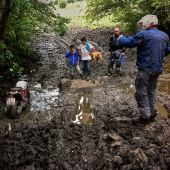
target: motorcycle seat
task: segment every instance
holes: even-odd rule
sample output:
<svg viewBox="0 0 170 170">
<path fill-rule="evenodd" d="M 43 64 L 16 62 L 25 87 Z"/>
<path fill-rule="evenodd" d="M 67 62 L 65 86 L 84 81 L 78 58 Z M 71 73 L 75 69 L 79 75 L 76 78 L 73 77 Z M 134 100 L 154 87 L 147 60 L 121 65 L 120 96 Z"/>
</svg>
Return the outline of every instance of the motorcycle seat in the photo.
<svg viewBox="0 0 170 170">
<path fill-rule="evenodd" d="M 15 87 L 10 89 L 12 91 L 22 91 L 22 88 L 20 87 Z"/>
</svg>

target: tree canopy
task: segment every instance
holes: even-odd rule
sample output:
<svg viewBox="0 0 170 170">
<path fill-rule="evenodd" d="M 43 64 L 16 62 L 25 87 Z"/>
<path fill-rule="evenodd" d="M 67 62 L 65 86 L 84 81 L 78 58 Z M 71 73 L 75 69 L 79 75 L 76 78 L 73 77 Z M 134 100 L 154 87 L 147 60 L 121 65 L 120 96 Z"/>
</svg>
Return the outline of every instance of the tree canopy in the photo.
<svg viewBox="0 0 170 170">
<path fill-rule="evenodd" d="M 19 66 L 23 64 L 22 63 L 25 57 L 30 55 L 31 49 L 31 41 L 36 33 L 40 31 L 46 31 L 50 30 L 56 31 L 63 35 L 67 31 L 67 27 L 68 19 L 63 18 L 54 14 L 54 8 L 53 3 L 45 4 L 38 0 L 1 0 L 0 3 L 0 67 L 4 69 L 10 70 L 15 73 L 21 72 L 23 69 Z"/>
<path fill-rule="evenodd" d="M 161 1 L 157 0 L 87 0 L 87 8 L 86 17 L 89 21 L 98 20 L 99 20 L 104 17 L 109 16 L 112 18 L 113 22 L 119 24 L 125 29 L 131 32 L 134 32 L 136 23 L 141 17 L 147 14 L 154 14 L 158 16 L 161 27 L 162 27 L 167 30 L 170 28 L 170 1 L 168 0 Z"/>
</svg>

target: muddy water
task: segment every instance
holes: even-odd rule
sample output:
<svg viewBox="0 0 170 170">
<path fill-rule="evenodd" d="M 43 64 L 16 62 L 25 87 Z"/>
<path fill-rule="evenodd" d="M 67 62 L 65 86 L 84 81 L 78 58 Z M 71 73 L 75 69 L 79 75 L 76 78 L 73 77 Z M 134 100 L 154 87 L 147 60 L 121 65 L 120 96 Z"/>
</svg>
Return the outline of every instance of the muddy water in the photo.
<svg viewBox="0 0 170 170">
<path fill-rule="evenodd" d="M 159 116 L 160 118 L 164 118 L 167 119 L 168 117 L 168 112 L 164 105 L 162 103 L 158 102 L 157 103 L 158 110 L 159 112 Z"/>
<path fill-rule="evenodd" d="M 133 95 L 135 91 L 135 86 L 131 83 L 129 84 L 122 84 L 117 87 L 119 89 L 127 92 L 131 95 Z"/>
<path fill-rule="evenodd" d="M 41 88 L 41 84 L 37 84 L 30 92 L 30 111 L 32 112 L 43 111 L 50 110 L 55 104 L 58 99 L 59 95 L 59 89 L 57 88 L 58 89 L 53 89 L 52 87 L 48 89 L 43 89 Z"/>
<path fill-rule="evenodd" d="M 170 64 L 170 58 L 167 58 L 165 63 L 164 66 L 164 72 L 160 77 L 158 86 L 159 96 L 160 103 L 158 103 L 158 107 L 159 109 L 161 114 L 160 117 L 166 117 L 166 118 L 168 117 L 164 115 L 168 115 L 169 118 L 170 116 L 170 112 L 169 114 L 170 110 L 170 66 L 169 68 Z"/>
<path fill-rule="evenodd" d="M 83 94 L 84 95 L 81 95 L 77 103 L 76 113 L 74 114 L 73 119 L 73 123 L 77 124 L 92 125 L 94 122 L 94 114 L 92 112 L 92 110 L 91 110 L 88 96 L 87 96 Z"/>
<path fill-rule="evenodd" d="M 160 81 L 159 90 L 160 92 L 164 92 L 168 94 L 169 96 L 170 94 L 170 81 L 162 81 L 161 83 Z"/>
</svg>

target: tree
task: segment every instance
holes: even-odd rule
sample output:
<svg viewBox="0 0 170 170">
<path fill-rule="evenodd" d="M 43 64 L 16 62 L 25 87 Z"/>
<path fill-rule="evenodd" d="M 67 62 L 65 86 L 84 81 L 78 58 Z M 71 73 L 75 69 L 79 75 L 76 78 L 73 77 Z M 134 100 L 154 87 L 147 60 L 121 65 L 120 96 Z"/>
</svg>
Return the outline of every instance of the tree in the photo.
<svg viewBox="0 0 170 170">
<path fill-rule="evenodd" d="M 120 24 L 125 28 L 131 32 L 134 32 L 136 23 L 141 17 L 147 14 L 157 14 L 161 25 L 166 29 L 170 28 L 170 1 L 168 0 L 161 1 L 157 0 L 106 0 L 87 0 L 87 7 L 86 18 L 91 21 L 96 20 L 97 20 L 106 16 L 110 16 L 112 19 L 114 23 L 116 23 Z"/>
<path fill-rule="evenodd" d="M 11 70 L 16 73 L 22 71 L 21 67 L 23 62 L 27 57 L 31 55 L 31 42 L 37 32 L 42 31 L 47 27 L 49 27 L 53 30 L 50 31 L 62 31 L 55 29 L 58 23 L 60 28 L 63 26 L 65 32 L 66 30 L 68 21 L 64 20 L 57 22 L 57 20 L 61 20 L 54 13 L 54 7 L 52 3 L 47 5 L 43 3 L 39 2 L 39 0 L 2 0 L 0 3 L 0 68 Z"/>
<path fill-rule="evenodd" d="M 2 0 L 0 3 L 0 40 L 1 42 L 4 36 L 8 21 L 10 10 L 10 8 L 11 0 Z"/>
<path fill-rule="evenodd" d="M 62 8 L 66 8 L 67 4 L 66 0 L 60 0 L 59 3 L 59 7 Z"/>
</svg>

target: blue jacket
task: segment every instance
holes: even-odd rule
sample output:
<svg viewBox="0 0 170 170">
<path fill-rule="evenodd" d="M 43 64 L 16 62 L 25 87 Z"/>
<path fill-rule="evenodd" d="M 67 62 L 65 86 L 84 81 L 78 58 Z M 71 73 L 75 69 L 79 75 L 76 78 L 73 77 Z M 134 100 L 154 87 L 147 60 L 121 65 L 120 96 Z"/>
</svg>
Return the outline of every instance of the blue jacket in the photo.
<svg viewBox="0 0 170 170">
<path fill-rule="evenodd" d="M 69 59 L 70 66 L 71 65 L 77 65 L 77 63 L 81 61 L 81 59 L 79 55 L 77 49 L 73 55 L 70 51 L 66 53 L 65 57 Z"/>
<path fill-rule="evenodd" d="M 150 29 L 143 31 L 140 32 L 133 36 L 129 37 L 124 37 L 120 38 L 119 42 L 121 46 L 129 47 L 130 48 L 138 46 L 137 47 L 137 66 L 139 71 L 144 71 L 154 73 L 161 73 L 163 68 L 163 58 L 166 54 L 170 52 L 170 49 L 169 38 L 167 34 L 161 31 L 156 28 L 150 28 Z"/>
</svg>

